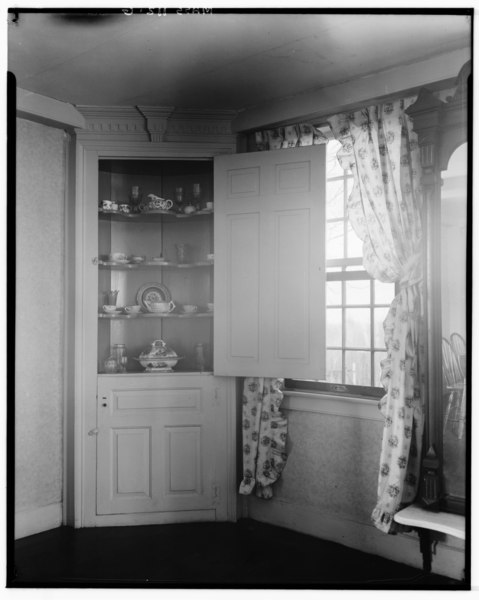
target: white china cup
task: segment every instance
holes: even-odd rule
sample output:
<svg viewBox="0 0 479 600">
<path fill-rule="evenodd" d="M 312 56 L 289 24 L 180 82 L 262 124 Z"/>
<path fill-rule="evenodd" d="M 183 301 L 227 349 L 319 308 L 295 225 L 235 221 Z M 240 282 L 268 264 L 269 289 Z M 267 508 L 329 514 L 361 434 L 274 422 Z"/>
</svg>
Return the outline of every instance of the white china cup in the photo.
<svg viewBox="0 0 479 600">
<path fill-rule="evenodd" d="M 195 305 L 185 304 L 187 305 L 183 305 L 183 311 L 186 313 L 193 313 L 197 312 L 199 306 Z"/>
<path fill-rule="evenodd" d="M 119 252 L 115 252 L 115 253 L 110 254 L 110 259 L 114 261 L 124 261 L 128 259 L 127 255 L 124 253 Z"/>
<path fill-rule="evenodd" d="M 102 200 L 101 207 L 102 205 L 102 209 L 107 210 L 111 210 L 112 206 L 112 201 L 110 200 Z"/>
<path fill-rule="evenodd" d="M 139 305 L 132 305 L 128 306 L 125 306 L 125 309 L 124 309 L 126 313 L 134 314 L 138 314 L 141 310 L 141 306 Z"/>
</svg>

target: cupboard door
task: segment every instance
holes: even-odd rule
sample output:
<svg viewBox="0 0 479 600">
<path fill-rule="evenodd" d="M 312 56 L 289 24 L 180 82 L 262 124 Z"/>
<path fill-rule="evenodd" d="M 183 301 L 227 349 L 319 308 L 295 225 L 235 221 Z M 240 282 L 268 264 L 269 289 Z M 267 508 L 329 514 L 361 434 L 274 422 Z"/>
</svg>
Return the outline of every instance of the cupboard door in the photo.
<svg viewBox="0 0 479 600">
<path fill-rule="evenodd" d="M 165 376 L 152 377 L 144 376 L 107 376 L 99 378 L 98 397 L 97 515 L 216 509 L 222 482 L 218 480 L 218 474 L 223 472 L 220 462 L 225 455 L 215 425 L 215 418 L 221 424 L 222 408 L 215 403 L 216 389 L 212 377 L 204 376 L 200 378 Z"/>
<path fill-rule="evenodd" d="M 215 295 L 214 370 L 216 375 L 254 376 L 322 379 L 325 373 L 325 146 L 320 146 L 215 157 Z"/>
</svg>

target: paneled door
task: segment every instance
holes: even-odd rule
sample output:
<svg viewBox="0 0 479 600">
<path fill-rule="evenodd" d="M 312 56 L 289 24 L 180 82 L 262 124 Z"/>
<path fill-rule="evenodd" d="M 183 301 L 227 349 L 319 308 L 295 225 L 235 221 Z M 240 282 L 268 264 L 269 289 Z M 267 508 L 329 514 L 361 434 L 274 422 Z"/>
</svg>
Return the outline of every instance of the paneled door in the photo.
<svg viewBox="0 0 479 600">
<path fill-rule="evenodd" d="M 225 402 L 217 382 L 212 376 L 163 374 L 136 376 L 100 376 L 98 388 L 97 479 L 97 515 L 213 510 L 210 516 L 214 519 L 217 511 L 224 514 L 225 482 L 226 460 L 225 435 Z"/>
<path fill-rule="evenodd" d="M 307 147 L 215 157 L 215 291 L 214 370 L 216 375 L 261 376 L 319 379 L 325 375 L 325 146 Z"/>
</svg>

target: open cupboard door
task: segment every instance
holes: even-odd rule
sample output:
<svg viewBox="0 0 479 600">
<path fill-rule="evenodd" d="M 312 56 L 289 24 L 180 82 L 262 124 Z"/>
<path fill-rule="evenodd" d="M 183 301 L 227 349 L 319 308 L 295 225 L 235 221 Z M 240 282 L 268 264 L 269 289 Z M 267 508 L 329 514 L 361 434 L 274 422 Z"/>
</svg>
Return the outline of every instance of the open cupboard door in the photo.
<svg viewBox="0 0 479 600">
<path fill-rule="evenodd" d="M 215 273 L 214 375 L 276 377 L 322 379 L 325 372 L 325 145 L 221 156 L 215 158 L 215 221 L 214 225 Z"/>
</svg>

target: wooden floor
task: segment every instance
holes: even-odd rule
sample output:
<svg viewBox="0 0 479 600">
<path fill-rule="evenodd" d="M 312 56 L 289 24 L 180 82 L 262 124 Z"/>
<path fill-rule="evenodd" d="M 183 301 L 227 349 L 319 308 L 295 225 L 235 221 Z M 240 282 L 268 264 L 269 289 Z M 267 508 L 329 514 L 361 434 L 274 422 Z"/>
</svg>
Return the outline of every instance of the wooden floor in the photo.
<svg viewBox="0 0 479 600">
<path fill-rule="evenodd" d="M 251 520 L 242 520 L 237 523 L 202 523 L 154 526 L 75 529 L 64 527 L 18 540 L 13 544 L 7 555 L 7 587 L 37 587 L 228 588 L 311 589 L 424 589 L 449 590 L 468 589 L 465 583 L 434 575 L 426 575 L 422 571 L 330 542 Z"/>
</svg>

